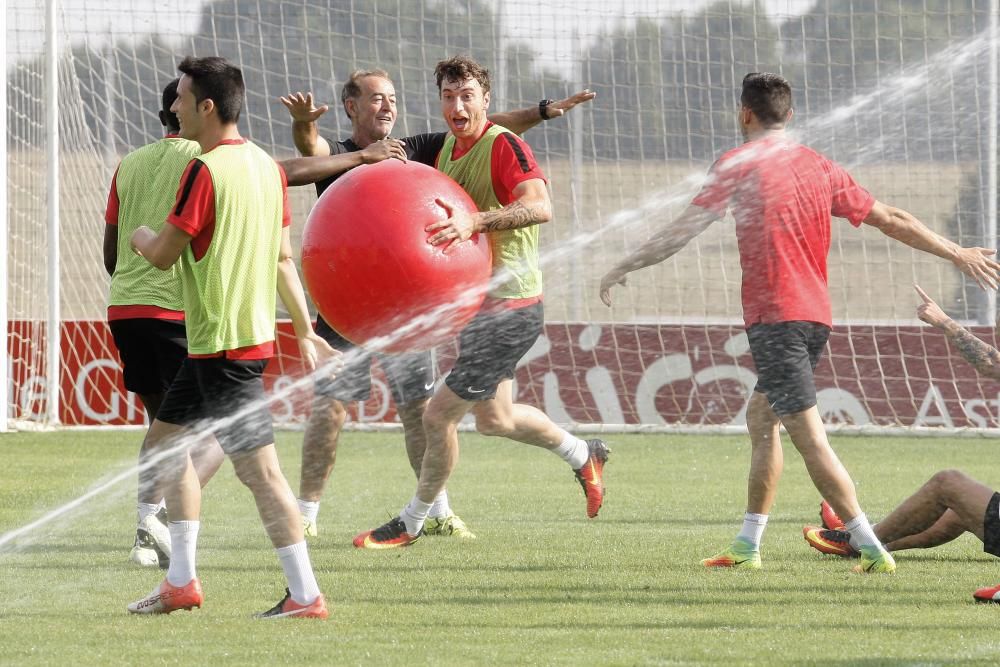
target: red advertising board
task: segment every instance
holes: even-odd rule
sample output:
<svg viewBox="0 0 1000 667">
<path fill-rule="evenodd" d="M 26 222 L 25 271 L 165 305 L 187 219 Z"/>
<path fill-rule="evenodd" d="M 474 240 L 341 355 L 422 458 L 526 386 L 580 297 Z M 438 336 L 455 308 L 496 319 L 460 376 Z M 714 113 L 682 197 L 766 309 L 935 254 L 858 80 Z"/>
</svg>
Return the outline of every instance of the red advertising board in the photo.
<svg viewBox="0 0 1000 667">
<path fill-rule="evenodd" d="M 650 424 L 743 424 L 746 401 L 757 379 L 742 328 L 734 326 L 576 324 L 550 323 L 536 345 L 522 360 L 516 376 L 516 400 L 536 405 L 560 423 Z M 1000 426 L 1000 387 L 981 377 L 952 350 L 939 332 L 928 327 L 852 326 L 836 327 L 817 373 L 818 403 L 826 421 L 832 423 L 917 426 L 992 427 Z M 75 321 L 63 323 L 60 420 L 66 425 L 141 424 L 144 418 L 137 399 L 124 390 L 117 356 L 105 321 Z M 8 352 L 11 363 L 10 393 L 15 419 L 45 413 L 44 326 L 23 321 L 11 323 Z M 278 356 L 269 364 L 266 379 L 276 423 L 302 422 L 308 417 L 312 383 L 302 373 L 289 323 L 279 323 Z M 370 400 L 350 406 L 351 419 L 368 422 L 394 422 L 395 410 L 378 366 Z M 454 349 L 442 349 L 438 355 L 439 375 L 444 376 L 454 359 Z M 991 339 L 992 329 L 975 329 L 975 333 Z"/>
</svg>

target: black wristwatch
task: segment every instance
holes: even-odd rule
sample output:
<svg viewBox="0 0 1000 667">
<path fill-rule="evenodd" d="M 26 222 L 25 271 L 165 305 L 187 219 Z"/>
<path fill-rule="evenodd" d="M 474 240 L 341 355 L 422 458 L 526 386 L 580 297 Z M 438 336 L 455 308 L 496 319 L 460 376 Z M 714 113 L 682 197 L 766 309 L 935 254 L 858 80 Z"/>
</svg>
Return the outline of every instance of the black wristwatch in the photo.
<svg viewBox="0 0 1000 667">
<path fill-rule="evenodd" d="M 549 120 L 551 117 L 548 111 L 548 106 L 554 102 L 554 100 L 546 98 L 541 100 L 538 106 L 539 114 L 542 120 Z"/>
</svg>

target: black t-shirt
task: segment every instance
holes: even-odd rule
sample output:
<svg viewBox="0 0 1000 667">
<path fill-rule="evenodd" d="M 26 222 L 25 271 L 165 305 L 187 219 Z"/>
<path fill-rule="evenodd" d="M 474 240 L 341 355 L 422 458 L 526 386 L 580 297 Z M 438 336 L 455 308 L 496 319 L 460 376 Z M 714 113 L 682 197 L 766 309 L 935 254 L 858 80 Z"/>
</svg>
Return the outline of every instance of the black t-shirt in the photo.
<svg viewBox="0 0 1000 667">
<path fill-rule="evenodd" d="M 439 152 L 443 148 L 447 133 L 440 132 L 420 134 L 402 139 L 407 159 L 434 167 Z M 332 155 L 337 155 L 362 150 L 351 139 L 335 142 L 327 139 Z M 341 174 L 316 182 L 317 196 L 321 195 L 325 189 L 346 172 L 342 172 Z"/>
</svg>

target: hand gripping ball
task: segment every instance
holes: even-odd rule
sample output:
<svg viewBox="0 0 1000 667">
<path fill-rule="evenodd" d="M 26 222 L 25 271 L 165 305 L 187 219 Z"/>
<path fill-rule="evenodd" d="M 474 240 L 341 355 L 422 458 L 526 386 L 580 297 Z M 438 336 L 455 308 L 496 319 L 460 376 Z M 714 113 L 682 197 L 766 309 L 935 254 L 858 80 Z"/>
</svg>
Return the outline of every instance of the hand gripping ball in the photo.
<svg viewBox="0 0 1000 667">
<path fill-rule="evenodd" d="M 483 300 L 491 273 L 491 255 L 487 237 L 477 234 L 468 241 L 453 245 L 447 255 L 427 242 L 426 225 L 449 217 L 435 199 L 440 199 L 457 211 L 475 212 L 477 208 L 465 191 L 448 176 L 424 164 L 388 159 L 376 164 L 356 167 L 327 188 L 312 209 L 303 232 L 302 264 L 306 285 L 323 318 L 340 334 L 359 346 L 377 337 L 384 337 L 383 349 L 390 352 L 425 350 L 453 338 L 477 312 Z"/>
</svg>

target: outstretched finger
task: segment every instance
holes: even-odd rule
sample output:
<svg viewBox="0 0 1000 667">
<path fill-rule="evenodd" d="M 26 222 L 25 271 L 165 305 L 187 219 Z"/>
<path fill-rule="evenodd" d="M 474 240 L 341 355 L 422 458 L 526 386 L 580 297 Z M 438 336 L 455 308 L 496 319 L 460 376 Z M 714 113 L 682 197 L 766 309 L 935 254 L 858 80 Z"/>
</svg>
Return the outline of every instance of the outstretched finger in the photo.
<svg viewBox="0 0 1000 667">
<path fill-rule="evenodd" d="M 449 218 L 452 217 L 453 211 L 453 207 L 440 198 L 435 198 L 435 203 L 444 209 L 448 215 Z"/>
<path fill-rule="evenodd" d="M 919 285 L 915 283 L 914 288 L 925 304 L 932 304 L 935 302 L 929 296 Z"/>
</svg>

